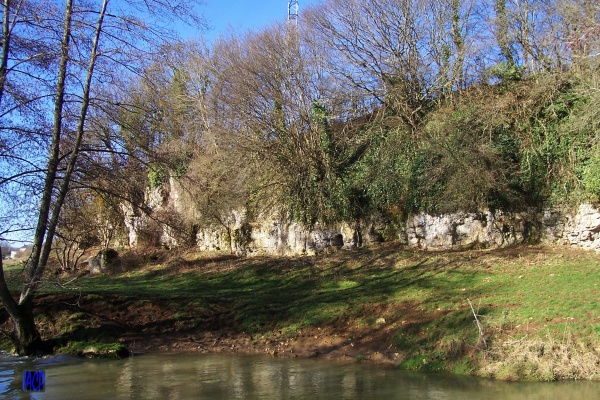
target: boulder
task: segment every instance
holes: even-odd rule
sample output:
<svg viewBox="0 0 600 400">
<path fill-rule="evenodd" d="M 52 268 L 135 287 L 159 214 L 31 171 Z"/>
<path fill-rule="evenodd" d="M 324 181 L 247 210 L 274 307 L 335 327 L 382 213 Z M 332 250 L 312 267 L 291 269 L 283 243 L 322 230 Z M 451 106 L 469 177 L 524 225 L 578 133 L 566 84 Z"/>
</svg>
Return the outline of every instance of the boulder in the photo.
<svg viewBox="0 0 600 400">
<path fill-rule="evenodd" d="M 102 250 L 95 256 L 90 257 L 87 262 L 90 273 L 94 274 L 101 273 L 111 273 L 116 271 L 121 265 L 121 261 L 119 255 L 117 251 L 113 249 L 105 249 L 107 250 Z"/>
</svg>

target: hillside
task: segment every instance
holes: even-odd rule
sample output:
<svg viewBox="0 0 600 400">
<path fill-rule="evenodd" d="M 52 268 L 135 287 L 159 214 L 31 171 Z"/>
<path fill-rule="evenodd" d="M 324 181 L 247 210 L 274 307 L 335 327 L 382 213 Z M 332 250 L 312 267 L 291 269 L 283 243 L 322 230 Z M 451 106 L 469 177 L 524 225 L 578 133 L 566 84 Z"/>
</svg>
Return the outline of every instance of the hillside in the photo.
<svg viewBox="0 0 600 400">
<path fill-rule="evenodd" d="M 428 371 L 442 370 L 512 380 L 600 379 L 600 287 L 600 262 L 596 253 L 557 247 L 531 246 L 482 251 L 416 253 L 391 243 L 315 257 L 241 259 L 215 254 L 149 252 L 123 254 L 126 271 L 113 275 L 50 278 L 36 302 L 36 319 L 44 336 L 64 351 L 76 351 L 87 343 L 121 342 L 133 351 L 173 350 L 266 353 L 278 356 L 319 357 L 392 364 L 404 368 Z M 57 287 L 57 282 L 68 282 L 67 286 Z M 482 326 L 479 331 L 474 315 Z"/>
<path fill-rule="evenodd" d="M 468 0 L 330 0 L 305 8 L 296 26 L 282 21 L 256 31 L 225 33 L 214 41 L 200 38 L 179 41 L 177 20 L 197 26 L 205 23 L 194 10 L 195 0 L 178 2 L 144 1 L 130 9 L 106 0 L 92 9 L 79 0 L 55 8 L 40 0 L 28 0 L 32 7 L 5 8 L 0 78 L 0 241 L 32 243 L 31 254 L 19 279 L 26 281 L 16 301 L 0 271 L 0 299 L 13 324 L 12 336 L 18 355 L 34 355 L 46 351 L 31 310 L 44 279 L 78 270 L 88 251 L 154 248 L 212 250 L 239 255 L 309 255 L 347 247 L 367 270 L 372 263 L 362 255 L 382 251 L 379 243 L 399 241 L 425 249 L 485 249 L 548 242 L 600 249 L 600 72 L 600 8 L 591 0 L 472 1 Z M 357 277 L 349 262 L 321 256 L 303 261 L 317 269 L 307 269 L 295 259 L 228 259 L 223 266 L 235 268 L 231 279 L 218 274 L 228 286 L 216 286 L 224 292 L 236 289 L 259 291 L 258 276 L 274 264 L 295 265 L 284 277 L 270 276 L 279 286 L 289 284 L 304 297 L 334 295 L 332 307 L 311 297 L 308 305 L 298 304 L 300 315 L 367 315 L 363 311 L 336 306 L 335 296 L 355 293 L 361 279 L 392 279 L 393 293 L 374 289 L 400 310 L 425 310 L 433 321 L 450 315 L 444 333 L 453 330 L 478 313 L 458 297 L 447 307 L 424 308 L 420 296 L 402 297 L 401 281 L 414 290 L 421 282 L 410 272 L 430 268 L 430 256 L 403 264 L 389 261 L 390 276 L 378 277 L 380 270 Z M 280 301 L 269 307 L 270 296 L 253 305 L 260 317 L 256 323 L 242 311 L 248 303 L 204 298 L 199 315 L 216 312 L 218 326 L 231 326 L 238 332 L 294 332 L 305 325 Z M 459 342 L 439 343 L 441 336 L 422 343 L 417 338 L 398 339 L 394 358 L 415 366 L 437 369 L 437 351 L 461 354 L 474 343 L 461 333 Z M 83 279 L 81 285 L 144 279 L 138 260 L 126 272 L 142 275 Z M 202 273 L 173 275 L 173 282 L 184 292 L 205 278 Z M 547 379 L 590 374 L 554 370 L 534 373 Z M 349 277 L 327 282 L 329 262 Z M 271 311 L 282 326 L 270 324 L 264 310 Z M 498 346 L 484 353 L 486 362 L 493 360 Z M 499 339 L 519 345 L 527 341 L 519 337 Z M 412 353 L 429 346 L 427 358 Z M 368 297 L 375 312 L 382 300 Z M 204 263 L 195 255 L 183 264 Z M 482 331 L 478 346 L 484 346 L 487 331 Z M 183 310 L 177 326 L 187 326 Z M 388 315 L 375 318 L 387 327 Z M 548 344 L 538 351 L 540 358 L 547 354 Z M 62 21 L 62 35 L 57 35 L 57 21 Z M 58 259 L 48 272 L 50 256 Z M 569 298 L 565 291 L 556 301 Z"/>
</svg>

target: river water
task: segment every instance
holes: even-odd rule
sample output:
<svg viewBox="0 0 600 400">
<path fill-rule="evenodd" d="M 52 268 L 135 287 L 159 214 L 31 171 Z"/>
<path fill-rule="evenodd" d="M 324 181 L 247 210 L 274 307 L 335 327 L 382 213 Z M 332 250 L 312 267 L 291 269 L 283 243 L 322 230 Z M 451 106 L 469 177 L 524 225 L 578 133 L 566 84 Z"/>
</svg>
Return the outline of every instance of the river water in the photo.
<svg viewBox="0 0 600 400">
<path fill-rule="evenodd" d="M 600 399 L 600 382 L 513 383 L 440 374 L 413 373 L 392 368 L 359 363 L 344 363 L 321 360 L 291 359 L 256 356 L 180 353 L 154 353 L 134 356 L 123 360 L 90 360 L 67 356 L 59 356 L 43 359 L 19 358 L 0 354 L 0 399 L 7 399 L 189 399 L 409 399 L 414 400 L 487 399 L 535 400 L 548 399 Z M 45 374 L 45 391 L 41 393 L 22 392 L 21 375 L 27 370 L 43 370 Z"/>
</svg>

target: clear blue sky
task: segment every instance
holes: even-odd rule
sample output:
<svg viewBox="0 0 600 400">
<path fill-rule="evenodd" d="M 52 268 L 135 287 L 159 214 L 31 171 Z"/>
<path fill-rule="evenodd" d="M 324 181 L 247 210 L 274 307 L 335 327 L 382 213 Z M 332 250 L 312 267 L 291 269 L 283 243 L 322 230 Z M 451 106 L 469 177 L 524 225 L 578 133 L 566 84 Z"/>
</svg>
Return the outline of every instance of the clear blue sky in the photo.
<svg viewBox="0 0 600 400">
<path fill-rule="evenodd" d="M 204 0 L 204 5 L 199 7 L 197 11 L 202 14 L 211 28 L 209 31 L 196 30 L 192 27 L 186 26 L 178 29 L 180 34 L 183 38 L 191 38 L 203 35 L 209 42 L 216 38 L 222 33 L 226 33 L 229 26 L 238 32 L 244 32 L 248 30 L 259 30 L 268 26 L 278 21 L 285 21 L 287 18 L 288 6 L 288 0 L 265 0 L 261 1 L 243 0 Z M 322 3 L 326 0 L 298 0 L 299 6 L 300 23 L 302 20 L 302 11 L 309 6 Z M 11 239 L 17 240 L 13 245 L 21 246 L 19 235 L 11 235 Z M 4 204 L 0 203 L 0 209 Z"/>
<path fill-rule="evenodd" d="M 268 26 L 277 21 L 284 21 L 287 19 L 288 5 L 288 0 L 271 0 L 255 1 L 233 0 L 204 0 L 204 5 L 199 9 L 206 19 L 212 29 L 204 35 L 209 39 L 218 37 L 220 33 L 226 32 L 228 26 L 231 26 L 234 30 L 243 32 L 250 29 L 257 30 Z M 302 10 L 310 5 L 319 4 L 324 2 L 324 0 L 299 0 L 299 13 L 301 18 Z M 191 36 L 195 36 L 192 32 Z"/>
</svg>

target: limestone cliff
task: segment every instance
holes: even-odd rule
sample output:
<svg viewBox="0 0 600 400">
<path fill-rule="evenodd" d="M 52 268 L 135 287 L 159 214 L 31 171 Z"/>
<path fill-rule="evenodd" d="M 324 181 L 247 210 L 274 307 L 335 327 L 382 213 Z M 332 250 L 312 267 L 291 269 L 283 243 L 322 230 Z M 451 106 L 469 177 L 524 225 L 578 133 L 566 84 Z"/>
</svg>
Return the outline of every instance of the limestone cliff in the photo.
<svg viewBox="0 0 600 400">
<path fill-rule="evenodd" d="M 168 183 L 146 194 L 147 211 L 134 207 L 124 208 L 126 219 L 125 223 L 130 245 L 135 246 L 143 241 L 170 247 L 191 243 L 206 251 L 215 250 L 230 251 L 240 255 L 276 254 L 283 255 L 309 255 L 332 249 L 351 248 L 382 240 L 384 236 L 402 241 L 409 247 L 427 250 L 444 250 L 474 247 L 493 248 L 538 241 L 570 245 L 600 251 L 600 209 L 591 204 L 583 204 L 576 210 L 556 208 L 541 211 L 507 212 L 499 210 L 485 210 L 475 213 L 456 213 L 437 215 L 422 213 L 408 216 L 404 222 L 394 224 L 378 216 L 368 220 L 324 226 L 317 224 L 312 227 L 306 227 L 290 220 L 280 213 L 263 213 L 250 219 L 244 210 L 233 210 L 218 223 L 190 227 L 185 225 L 182 213 L 186 206 L 177 183 L 172 178 Z"/>
</svg>

